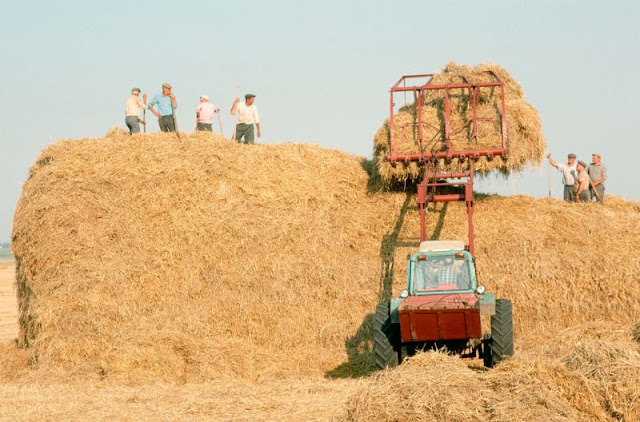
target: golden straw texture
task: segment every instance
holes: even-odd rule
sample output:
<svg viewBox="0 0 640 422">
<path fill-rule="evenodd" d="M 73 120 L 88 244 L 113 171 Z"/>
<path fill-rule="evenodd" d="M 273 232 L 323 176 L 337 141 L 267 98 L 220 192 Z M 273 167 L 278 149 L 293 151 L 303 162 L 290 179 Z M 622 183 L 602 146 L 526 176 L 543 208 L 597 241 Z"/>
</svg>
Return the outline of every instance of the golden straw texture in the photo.
<svg viewBox="0 0 640 422">
<path fill-rule="evenodd" d="M 19 348 L 15 342 L 0 344 L 0 401 L 0 418 L 14 419 L 25 413 L 34 419 L 52 418 L 47 408 L 72 418 L 60 403 L 105 420 L 116 414 L 148 421 L 161 410 L 175 419 L 228 420 L 492 420 L 640 420 L 638 380 L 640 373 L 639 323 L 640 273 L 640 203 L 609 196 L 603 205 L 570 204 L 560 200 L 475 195 L 476 261 L 479 281 L 499 297 L 513 300 L 516 356 L 487 372 L 480 363 L 438 353 L 421 353 L 395 370 L 374 372 L 371 335 L 375 304 L 405 287 L 405 258 L 419 247 L 419 223 L 413 193 L 371 193 L 363 159 L 310 144 L 241 145 L 212 134 L 157 134 L 129 136 L 116 131 L 101 139 L 62 140 L 43 151 L 31 169 L 15 213 L 12 244 L 17 263 L 17 292 L 20 309 Z M 428 209 L 427 236 L 436 239 L 467 239 L 466 211 L 463 203 L 440 203 Z M 113 407 L 95 404 L 113 401 Z"/>
</svg>

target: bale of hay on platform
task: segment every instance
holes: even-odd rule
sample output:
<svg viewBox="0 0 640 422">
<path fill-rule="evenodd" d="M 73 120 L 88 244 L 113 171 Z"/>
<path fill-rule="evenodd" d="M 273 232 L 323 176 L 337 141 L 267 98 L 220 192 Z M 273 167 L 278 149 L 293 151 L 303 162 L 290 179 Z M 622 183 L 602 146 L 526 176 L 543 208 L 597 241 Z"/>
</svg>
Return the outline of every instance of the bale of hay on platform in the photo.
<svg viewBox="0 0 640 422">
<path fill-rule="evenodd" d="M 524 92 L 507 70 L 496 64 L 489 63 L 473 67 L 449 63 L 442 71 L 434 75 L 431 81 L 431 85 L 443 85 L 461 83 L 495 82 L 497 78 L 484 72 L 491 71 L 504 83 L 508 154 L 506 160 L 501 157 L 481 158 L 474 164 L 474 169 L 482 174 L 495 170 L 505 174 L 523 170 L 529 164 L 540 165 L 546 146 L 539 116 L 535 108 L 524 100 Z M 477 132 L 473 127 L 473 111 L 469 90 L 461 88 L 451 89 L 449 93 L 452 135 L 450 139 L 453 150 L 467 150 L 492 148 L 501 148 L 503 140 L 500 89 L 496 87 L 481 87 L 479 91 L 476 117 L 490 119 L 478 121 Z M 427 90 L 424 103 L 420 108 L 422 123 L 422 143 L 420 140 L 416 105 L 409 104 L 401 108 L 394 116 L 394 140 L 397 153 L 404 154 L 437 153 L 445 150 L 444 115 L 444 90 Z M 374 155 L 378 172 L 385 182 L 417 180 L 424 171 L 423 167 L 409 171 L 407 163 L 390 163 L 385 159 L 391 151 L 389 124 L 387 120 L 374 136 Z M 439 169 L 444 171 L 458 169 L 458 159 L 447 164 L 441 159 L 438 164 Z M 468 169 L 468 161 L 462 167 Z"/>
</svg>

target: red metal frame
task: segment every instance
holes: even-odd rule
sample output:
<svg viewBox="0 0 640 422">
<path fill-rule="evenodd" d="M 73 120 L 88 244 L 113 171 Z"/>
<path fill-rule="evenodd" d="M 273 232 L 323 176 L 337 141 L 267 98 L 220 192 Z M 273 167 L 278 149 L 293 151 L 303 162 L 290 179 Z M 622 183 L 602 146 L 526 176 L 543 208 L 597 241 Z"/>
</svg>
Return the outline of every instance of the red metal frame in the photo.
<svg viewBox="0 0 640 422">
<path fill-rule="evenodd" d="M 474 174 L 473 165 L 471 162 L 469 170 L 465 171 L 459 170 L 455 172 L 443 173 L 439 173 L 427 165 L 425 169 L 425 174 L 422 181 L 418 185 L 418 201 L 420 221 L 420 241 L 426 241 L 426 216 L 428 203 L 432 202 L 465 201 L 467 210 L 468 220 L 468 236 L 469 240 L 468 247 L 469 252 L 474 256 L 473 203 L 473 180 Z M 446 186 L 464 186 L 464 192 L 457 194 L 437 194 L 438 188 Z"/>
<path fill-rule="evenodd" d="M 497 82 L 470 83 L 465 80 L 461 83 L 438 85 L 433 84 L 433 74 L 409 75 L 402 76 L 390 89 L 390 114 L 389 121 L 390 143 L 390 154 L 386 157 L 391 163 L 417 161 L 423 164 L 425 169 L 423 179 L 418 185 L 418 200 L 420 220 L 420 241 L 426 240 L 426 212 L 429 202 L 441 202 L 462 200 L 466 202 L 468 218 L 469 238 L 468 250 L 474 256 L 473 205 L 473 179 L 474 173 L 473 164 L 481 157 L 486 157 L 490 160 L 495 156 L 507 157 L 508 149 L 507 118 L 505 111 L 505 94 L 503 82 L 492 71 L 487 71 Z M 449 92 L 452 89 L 468 89 L 472 111 L 472 137 L 478 137 L 478 123 L 493 120 L 490 118 L 478 117 L 477 110 L 479 89 L 498 86 L 500 90 L 500 117 L 502 143 L 500 147 L 463 150 L 454 150 L 451 140 L 452 136 L 463 130 L 466 124 L 459 128 L 452 128 Z M 395 144 L 394 101 L 394 94 L 399 92 L 413 92 L 414 102 L 416 108 L 418 140 L 421 146 L 421 153 L 403 153 L 398 151 Z M 422 107 L 425 101 L 425 93 L 432 90 L 444 90 L 444 149 L 438 152 L 426 151 L 422 148 L 424 135 L 422 117 Z M 458 171 L 442 173 L 437 170 L 437 163 L 441 158 L 448 162 L 458 158 Z M 464 186 L 464 194 L 438 194 L 438 188 L 446 186 Z M 421 79 L 427 78 L 427 83 L 407 86 L 407 81 Z M 468 169 L 462 169 L 463 163 L 469 161 Z"/>
<path fill-rule="evenodd" d="M 508 148 L 507 122 L 505 110 L 505 95 L 503 82 L 492 71 L 485 71 L 494 78 L 497 82 L 470 83 L 466 81 L 462 83 L 439 85 L 432 84 L 434 74 L 406 75 L 401 77 L 390 89 L 390 116 L 389 120 L 390 142 L 390 154 L 386 157 L 390 162 L 403 161 L 423 161 L 434 157 L 439 158 L 446 158 L 471 157 L 475 159 L 483 156 L 506 155 Z M 465 127 L 453 129 L 451 123 L 449 91 L 453 89 L 468 89 L 471 97 L 473 136 L 476 137 L 478 133 L 478 121 L 491 121 L 491 118 L 477 117 L 477 103 L 479 88 L 500 87 L 500 101 L 502 144 L 499 148 L 454 151 L 452 147 L 451 136 Z M 418 140 L 422 146 L 423 138 L 422 105 L 424 104 L 426 91 L 444 91 L 444 137 L 445 151 L 434 153 L 422 150 L 420 154 L 408 154 L 398 152 L 395 144 L 394 99 L 394 94 L 401 92 L 412 92 L 414 96 L 414 104 L 416 104 L 416 110 L 418 134 Z M 407 81 L 414 80 L 421 78 L 428 78 L 427 82 L 421 85 L 406 86 Z"/>
<path fill-rule="evenodd" d="M 459 340 L 482 337 L 481 322 L 479 308 L 468 307 L 435 309 L 431 308 L 425 309 L 410 309 L 401 305 L 399 311 L 400 333 L 403 342 L 450 340 Z"/>
</svg>

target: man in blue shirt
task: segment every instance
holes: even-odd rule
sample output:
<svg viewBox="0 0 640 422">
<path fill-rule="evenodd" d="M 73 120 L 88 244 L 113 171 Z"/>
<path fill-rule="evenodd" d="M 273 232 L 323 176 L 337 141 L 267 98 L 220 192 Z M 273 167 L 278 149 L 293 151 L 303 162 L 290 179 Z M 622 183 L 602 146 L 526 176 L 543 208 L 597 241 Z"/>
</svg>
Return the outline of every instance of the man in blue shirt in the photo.
<svg viewBox="0 0 640 422">
<path fill-rule="evenodd" d="M 160 130 L 164 132 L 175 132 L 175 123 L 173 115 L 174 108 L 177 108 L 177 103 L 174 95 L 172 92 L 172 86 L 168 83 L 162 83 L 162 94 L 157 95 L 147 104 L 149 109 L 158 119 Z M 157 112 L 153 107 L 157 105 Z"/>
</svg>

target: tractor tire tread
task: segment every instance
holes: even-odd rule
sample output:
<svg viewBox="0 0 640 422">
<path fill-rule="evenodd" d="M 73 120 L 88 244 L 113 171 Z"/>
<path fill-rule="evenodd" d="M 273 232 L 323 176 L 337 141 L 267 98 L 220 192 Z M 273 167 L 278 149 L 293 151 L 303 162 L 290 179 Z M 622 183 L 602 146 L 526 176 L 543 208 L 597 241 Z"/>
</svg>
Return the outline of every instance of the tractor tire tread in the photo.
<svg viewBox="0 0 640 422">
<path fill-rule="evenodd" d="M 373 332 L 375 363 L 377 368 L 382 369 L 386 367 L 394 367 L 398 365 L 398 355 L 396 347 L 397 341 L 397 327 L 390 322 L 389 313 L 389 302 L 379 303 L 376 309 L 374 324 L 374 334 Z"/>
<path fill-rule="evenodd" d="M 496 302 L 496 312 L 491 319 L 491 346 L 492 360 L 494 365 L 508 358 L 514 354 L 514 340 L 512 308 L 512 304 L 510 300 L 506 299 L 498 299 Z"/>
</svg>

